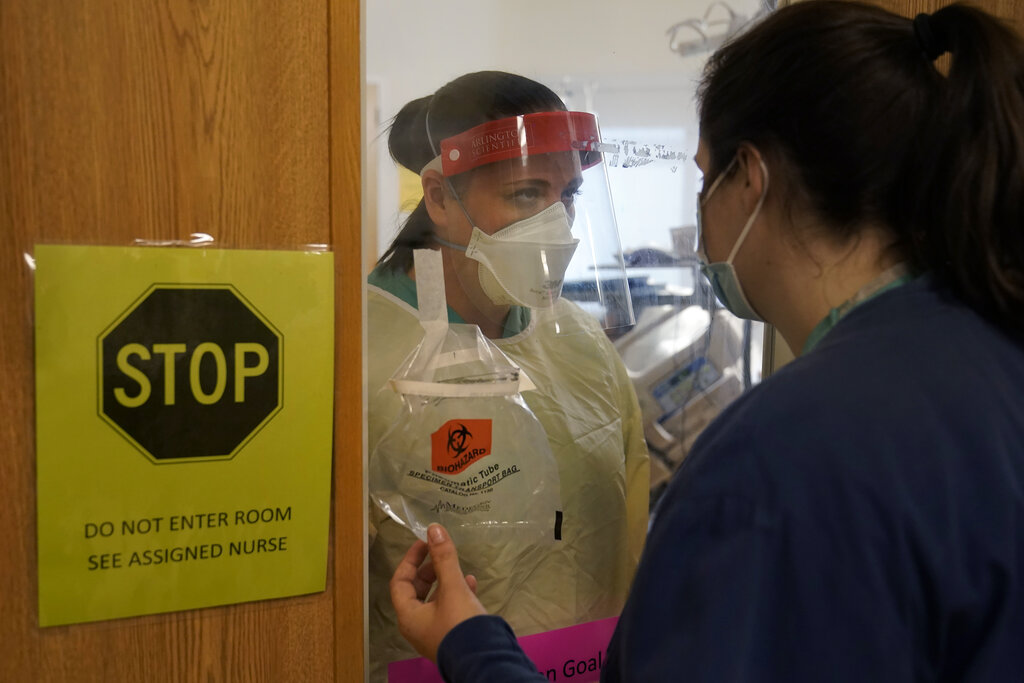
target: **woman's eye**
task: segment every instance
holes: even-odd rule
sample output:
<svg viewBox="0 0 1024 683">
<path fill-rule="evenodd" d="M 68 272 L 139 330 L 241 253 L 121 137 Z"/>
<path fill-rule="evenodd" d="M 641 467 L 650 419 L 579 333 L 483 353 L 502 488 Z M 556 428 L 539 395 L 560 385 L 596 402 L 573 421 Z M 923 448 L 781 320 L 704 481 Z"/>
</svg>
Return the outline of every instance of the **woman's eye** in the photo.
<svg viewBox="0 0 1024 683">
<path fill-rule="evenodd" d="M 538 188 L 527 187 L 516 190 L 513 196 L 514 199 L 522 201 L 535 201 L 541 197 L 541 192 Z"/>
</svg>

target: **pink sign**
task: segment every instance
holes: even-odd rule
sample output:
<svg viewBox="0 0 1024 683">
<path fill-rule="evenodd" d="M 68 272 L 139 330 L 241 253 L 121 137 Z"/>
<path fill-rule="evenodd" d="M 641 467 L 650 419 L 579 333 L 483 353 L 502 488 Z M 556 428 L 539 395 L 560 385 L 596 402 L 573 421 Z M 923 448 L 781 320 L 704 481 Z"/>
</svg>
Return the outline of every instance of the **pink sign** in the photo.
<svg viewBox="0 0 1024 683">
<path fill-rule="evenodd" d="M 601 667 L 607 656 L 607 648 L 618 619 L 614 617 L 606 619 L 519 638 L 518 642 L 540 672 L 550 681 L 570 681 L 574 683 L 591 683 L 599 680 Z M 390 663 L 388 667 L 388 683 L 444 683 L 436 667 L 428 659 L 418 658 Z"/>
</svg>

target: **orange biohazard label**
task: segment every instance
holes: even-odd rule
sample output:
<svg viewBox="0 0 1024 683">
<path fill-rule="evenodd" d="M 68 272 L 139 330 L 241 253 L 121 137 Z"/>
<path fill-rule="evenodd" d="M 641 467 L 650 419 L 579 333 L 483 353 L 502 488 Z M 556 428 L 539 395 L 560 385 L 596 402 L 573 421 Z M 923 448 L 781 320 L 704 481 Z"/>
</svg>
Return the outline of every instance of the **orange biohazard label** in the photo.
<svg viewBox="0 0 1024 683">
<path fill-rule="evenodd" d="M 450 475 L 460 473 L 476 461 L 491 454 L 492 436 L 492 421 L 488 419 L 470 419 L 460 420 L 456 419 L 447 422 L 431 435 L 431 469 L 436 472 Z"/>
</svg>

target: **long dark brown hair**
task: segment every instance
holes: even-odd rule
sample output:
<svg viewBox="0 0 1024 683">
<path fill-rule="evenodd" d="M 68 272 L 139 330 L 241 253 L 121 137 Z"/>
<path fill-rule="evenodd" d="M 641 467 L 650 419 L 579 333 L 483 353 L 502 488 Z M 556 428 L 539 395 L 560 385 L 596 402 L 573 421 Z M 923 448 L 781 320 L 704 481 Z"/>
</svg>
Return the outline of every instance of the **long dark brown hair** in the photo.
<svg viewBox="0 0 1024 683">
<path fill-rule="evenodd" d="M 443 86 L 432 95 L 414 100 L 406 104 L 392 120 L 388 141 L 390 154 L 397 163 L 418 174 L 439 152 L 438 146 L 442 139 L 461 133 L 485 122 L 535 112 L 565 110 L 565 105 L 557 95 L 544 85 L 519 75 L 497 71 L 484 71 L 464 75 Z M 412 267 L 414 249 L 432 246 L 433 225 L 422 198 L 404 224 L 398 235 L 378 262 L 387 270 L 405 272 Z M 457 175 L 452 181 L 457 187 L 460 179 Z"/>
<path fill-rule="evenodd" d="M 976 310 L 1020 335 L 1024 326 L 1024 43 L 1009 27 L 979 9 L 957 3 L 914 21 L 872 6 L 842 1 L 820 0 L 795 4 L 780 10 L 718 51 L 708 63 L 699 93 L 701 136 L 709 147 L 712 169 L 724 168 L 743 141 L 753 144 L 785 170 L 784 202 L 799 202 L 844 240 L 868 223 L 885 226 L 896 237 L 896 246 L 915 269 L 932 273 Z M 947 50 L 951 55 L 948 76 L 937 70 L 934 55 Z"/>
</svg>

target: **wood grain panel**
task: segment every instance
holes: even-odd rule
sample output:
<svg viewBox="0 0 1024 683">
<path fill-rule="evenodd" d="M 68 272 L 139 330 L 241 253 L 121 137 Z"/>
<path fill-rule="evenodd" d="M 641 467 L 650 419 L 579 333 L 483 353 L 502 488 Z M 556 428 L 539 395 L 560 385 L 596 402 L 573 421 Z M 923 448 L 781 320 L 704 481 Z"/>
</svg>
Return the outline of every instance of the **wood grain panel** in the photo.
<svg viewBox="0 0 1024 683">
<path fill-rule="evenodd" d="M 909 17 L 913 17 L 922 12 L 932 13 L 945 6 L 952 4 L 950 0 L 862 0 L 871 4 L 883 7 L 893 12 Z M 994 15 L 1010 21 L 1020 30 L 1020 26 L 1024 24 L 1024 0 L 975 0 L 972 4 L 985 10 Z"/>
<path fill-rule="evenodd" d="M 331 241 L 328 151 L 328 11 L 324 0 L 237 2 L 230 0 L 139 2 L 32 0 L 0 1 L 0 277 L 3 283 L 0 316 L 0 407 L 3 453 L 0 462 L 0 596 L 0 681 L 334 681 L 334 579 L 328 578 L 328 592 L 304 597 L 40 630 L 37 625 L 32 338 L 32 273 L 27 260 L 35 243 L 130 244 L 135 240 L 187 240 L 191 233 L 211 234 L 221 247 L 287 248 Z M 340 68 L 358 71 L 358 59 Z M 353 43 L 359 31 L 346 23 Z"/>
<path fill-rule="evenodd" d="M 338 0 L 330 4 L 330 74 L 331 234 L 336 253 L 336 394 L 334 503 L 335 651 L 336 681 L 364 681 L 365 643 L 364 593 L 367 550 L 366 546 L 364 480 L 365 427 L 363 418 L 364 392 L 362 373 L 365 331 L 363 321 L 364 282 L 362 267 L 361 190 L 361 115 L 362 109 L 361 24 L 359 0 Z"/>
</svg>

